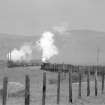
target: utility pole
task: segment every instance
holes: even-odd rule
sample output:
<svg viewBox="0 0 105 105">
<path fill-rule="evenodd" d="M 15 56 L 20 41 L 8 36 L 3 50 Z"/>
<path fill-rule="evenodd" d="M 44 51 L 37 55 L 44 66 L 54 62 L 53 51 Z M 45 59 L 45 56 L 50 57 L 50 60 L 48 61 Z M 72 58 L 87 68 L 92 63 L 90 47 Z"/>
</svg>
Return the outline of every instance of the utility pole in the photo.
<svg viewBox="0 0 105 105">
<path fill-rule="evenodd" d="M 98 46 L 97 51 L 97 67 L 99 64 L 99 60 L 100 50 Z"/>
</svg>

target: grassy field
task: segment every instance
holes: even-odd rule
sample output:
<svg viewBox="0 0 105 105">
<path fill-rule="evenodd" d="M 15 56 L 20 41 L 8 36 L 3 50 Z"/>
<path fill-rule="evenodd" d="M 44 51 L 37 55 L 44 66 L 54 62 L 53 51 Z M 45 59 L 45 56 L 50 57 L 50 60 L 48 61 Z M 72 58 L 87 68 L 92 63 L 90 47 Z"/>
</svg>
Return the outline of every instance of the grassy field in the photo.
<svg viewBox="0 0 105 105">
<path fill-rule="evenodd" d="M 41 105 L 42 97 L 42 73 L 43 73 L 40 69 L 40 67 L 29 67 L 25 68 L 25 67 L 12 68 L 8 68 L 4 65 L 0 65 L 0 85 L 2 86 L 3 77 L 6 76 L 8 76 L 10 82 L 19 82 L 23 84 L 25 84 L 25 76 L 27 73 L 30 77 L 31 83 L 31 99 L 30 104 L 33 105 Z M 86 96 L 87 83 L 85 82 L 86 81 L 82 82 L 82 99 L 78 99 L 78 83 L 73 83 L 73 105 L 104 105 L 105 103 L 105 98 L 104 93 L 102 96 L 101 93 L 101 82 L 99 79 L 98 84 L 98 95 L 96 98 L 94 95 L 94 82 L 92 79 L 91 84 L 91 96 L 87 97 Z M 57 73 L 47 72 L 47 90 L 46 105 L 56 105 L 56 98 L 57 84 L 56 85 L 57 78 Z M 61 77 L 61 90 L 60 105 L 69 105 L 68 102 L 68 92 L 69 88 L 68 79 L 68 74 L 66 79 L 63 79 L 63 77 Z M 13 98 L 9 97 L 7 103 L 7 105 L 24 105 L 24 97 L 15 97 Z M 51 80 L 55 81 L 53 82 L 55 83 L 51 83 Z M 2 101 L 2 99 L 0 99 L 0 104 Z"/>
</svg>

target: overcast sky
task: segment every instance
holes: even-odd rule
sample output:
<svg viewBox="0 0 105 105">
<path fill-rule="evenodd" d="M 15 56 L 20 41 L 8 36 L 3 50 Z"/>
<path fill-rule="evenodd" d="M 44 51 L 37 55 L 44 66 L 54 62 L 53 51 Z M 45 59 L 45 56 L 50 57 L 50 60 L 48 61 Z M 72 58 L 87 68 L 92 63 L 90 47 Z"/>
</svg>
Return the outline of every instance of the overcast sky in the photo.
<svg viewBox="0 0 105 105">
<path fill-rule="evenodd" d="M 27 35 L 37 35 L 41 32 L 48 29 L 52 28 L 52 27 L 60 24 L 63 22 L 69 23 L 70 29 L 79 29 L 83 28 L 88 29 L 103 31 L 105 31 L 105 0 L 0 0 L 0 33 L 18 34 Z"/>
</svg>

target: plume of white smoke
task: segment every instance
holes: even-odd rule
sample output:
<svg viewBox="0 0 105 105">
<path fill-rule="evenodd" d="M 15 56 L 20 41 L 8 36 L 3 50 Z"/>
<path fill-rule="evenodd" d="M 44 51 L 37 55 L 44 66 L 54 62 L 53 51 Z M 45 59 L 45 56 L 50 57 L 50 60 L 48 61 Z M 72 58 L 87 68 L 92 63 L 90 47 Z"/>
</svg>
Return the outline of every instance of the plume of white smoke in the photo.
<svg viewBox="0 0 105 105">
<path fill-rule="evenodd" d="M 10 60 L 11 58 L 11 61 L 17 62 L 17 61 L 21 62 L 22 61 L 29 61 L 31 58 L 32 53 L 32 49 L 30 45 L 24 45 L 19 49 L 21 50 L 19 50 L 15 48 L 13 50 L 7 54 L 7 56 Z"/>
<path fill-rule="evenodd" d="M 45 62 L 55 55 L 59 54 L 58 53 L 58 50 L 56 46 L 54 44 L 54 34 L 51 32 L 44 32 L 42 35 L 42 36 L 38 42 L 37 40 L 37 44 L 38 48 L 42 51 L 42 61 Z"/>
<path fill-rule="evenodd" d="M 53 31 L 57 32 L 61 35 L 66 34 L 66 33 L 69 29 L 69 24 L 66 22 L 64 22 L 59 25 L 53 27 Z"/>
</svg>

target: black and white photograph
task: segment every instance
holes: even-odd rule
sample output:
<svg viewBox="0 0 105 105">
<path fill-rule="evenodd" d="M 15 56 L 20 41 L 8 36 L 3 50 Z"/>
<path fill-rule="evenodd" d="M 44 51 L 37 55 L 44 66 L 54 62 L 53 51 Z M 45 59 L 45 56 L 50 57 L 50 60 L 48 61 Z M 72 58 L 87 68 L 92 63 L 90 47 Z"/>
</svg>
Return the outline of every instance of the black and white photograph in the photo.
<svg viewBox="0 0 105 105">
<path fill-rule="evenodd" d="M 104 105 L 105 103 L 105 0 L 0 0 L 0 105 Z"/>
</svg>

